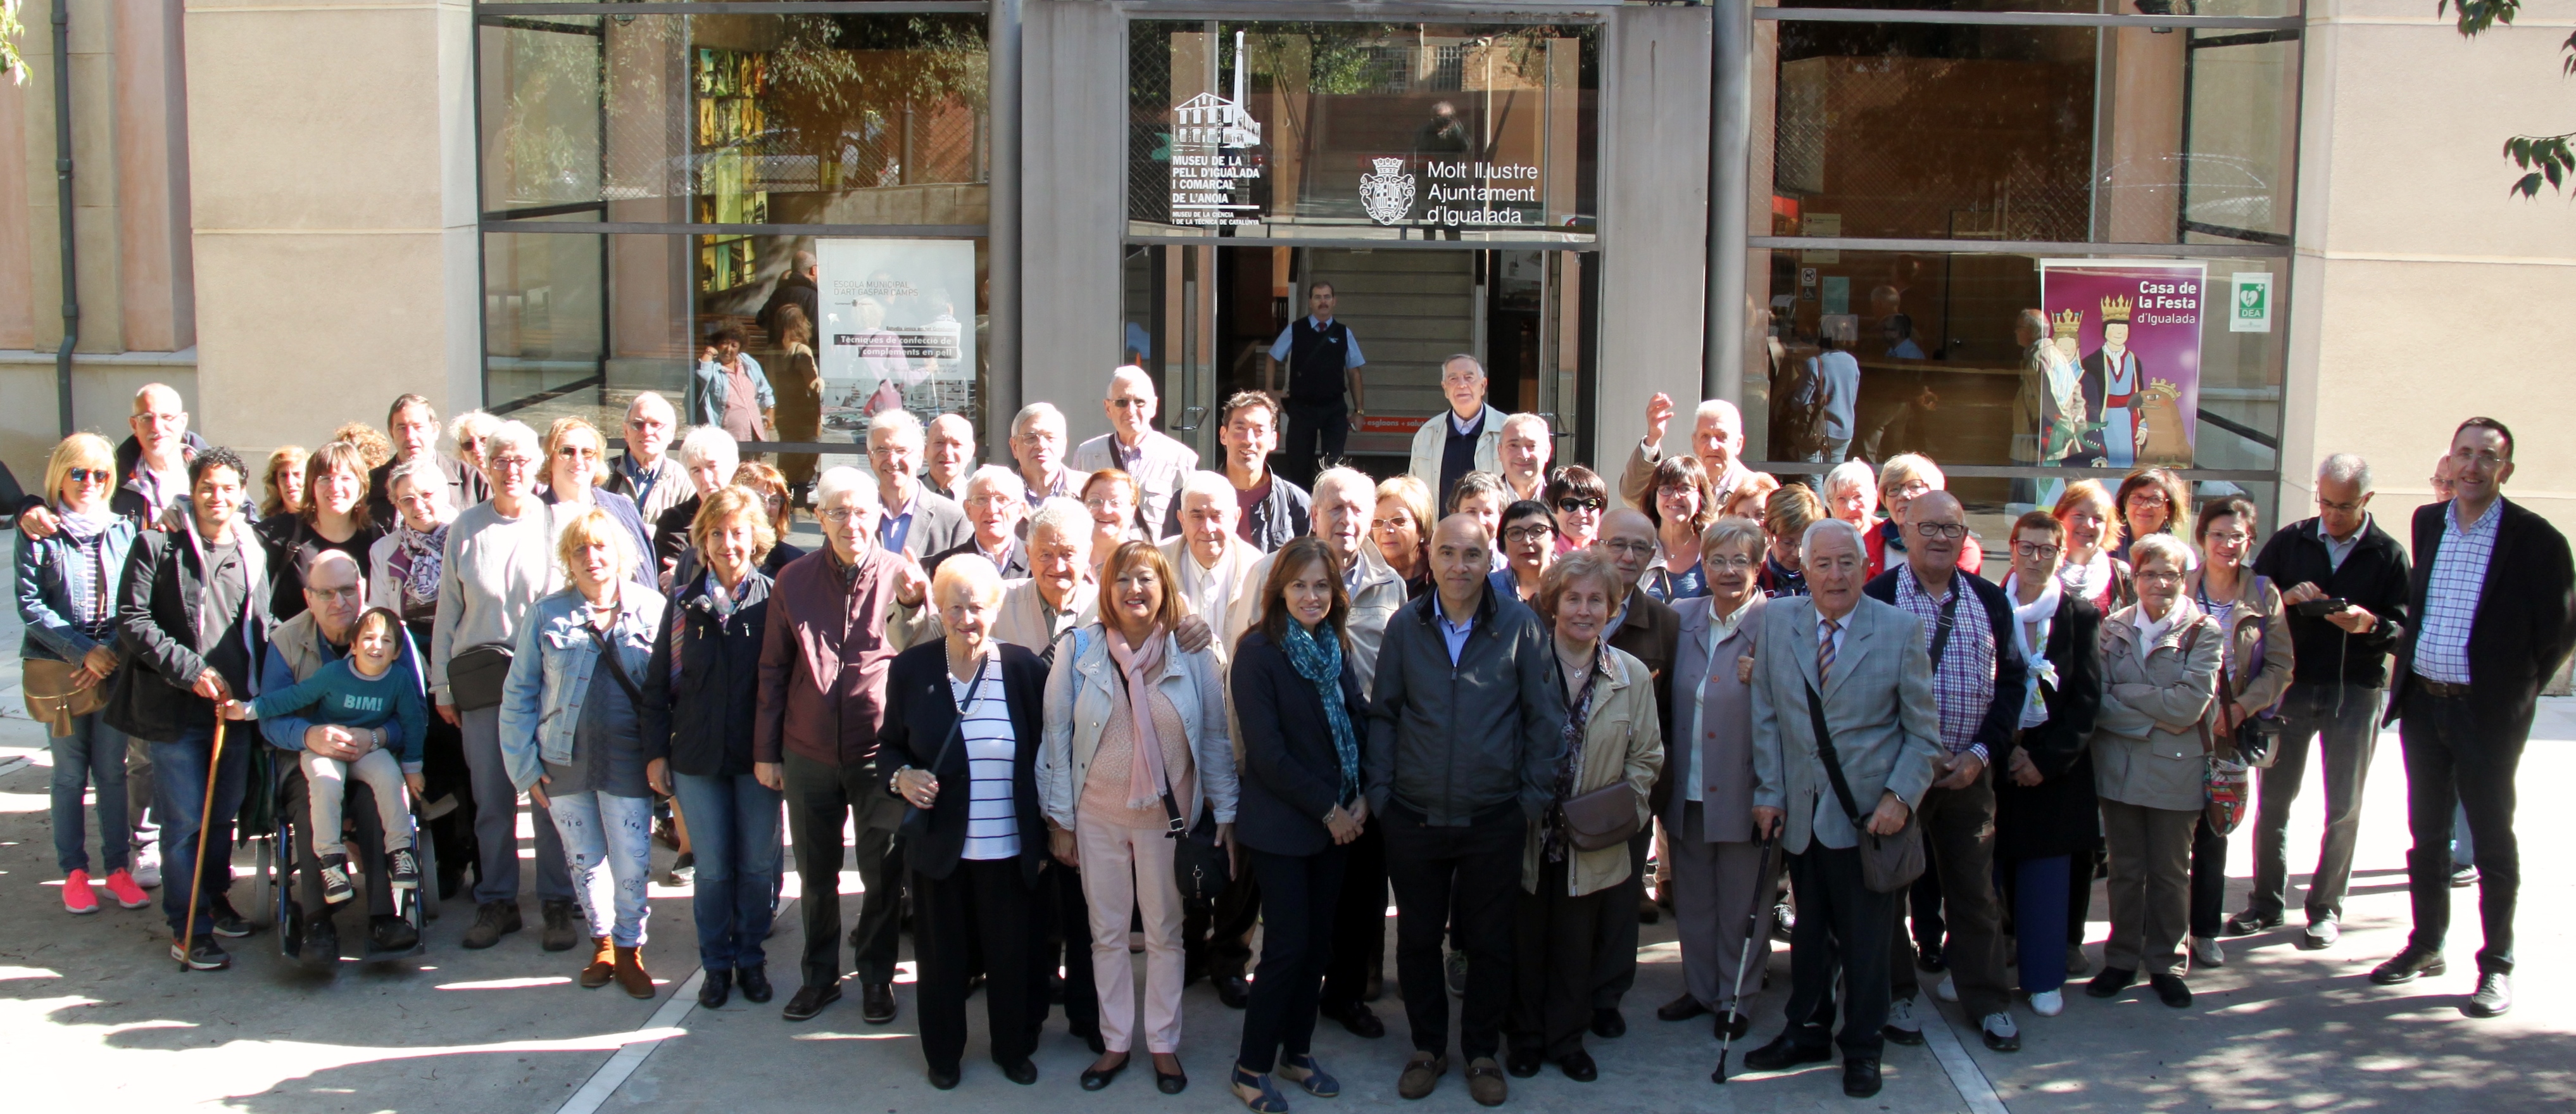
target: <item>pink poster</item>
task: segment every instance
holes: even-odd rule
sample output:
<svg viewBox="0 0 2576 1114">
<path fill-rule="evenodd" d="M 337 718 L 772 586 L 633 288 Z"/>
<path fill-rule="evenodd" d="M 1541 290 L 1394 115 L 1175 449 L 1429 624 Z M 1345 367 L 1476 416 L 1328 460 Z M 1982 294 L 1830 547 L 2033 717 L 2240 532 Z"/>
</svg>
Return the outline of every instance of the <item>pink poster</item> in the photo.
<svg viewBox="0 0 2576 1114">
<path fill-rule="evenodd" d="M 2042 260 L 2042 306 L 2050 321 L 2052 340 L 2066 360 L 2058 366 L 2074 372 L 2081 398 L 2080 445 L 2065 458 L 2072 464 L 2118 468 L 2149 465 L 2190 466 L 2197 427 L 2201 326 L 2207 266 L 2199 262 L 2111 260 Z M 2067 416 L 2073 419 L 2074 390 L 2065 396 Z"/>
</svg>

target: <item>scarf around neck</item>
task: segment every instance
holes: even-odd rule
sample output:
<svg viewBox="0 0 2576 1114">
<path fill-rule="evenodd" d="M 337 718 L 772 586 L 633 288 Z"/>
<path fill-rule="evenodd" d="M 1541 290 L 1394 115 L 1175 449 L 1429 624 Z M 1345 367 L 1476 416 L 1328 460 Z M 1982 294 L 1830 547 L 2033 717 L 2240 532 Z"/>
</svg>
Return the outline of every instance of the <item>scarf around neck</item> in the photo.
<svg viewBox="0 0 2576 1114">
<path fill-rule="evenodd" d="M 1282 647 L 1298 675 L 1314 685 L 1324 707 L 1336 752 L 1341 777 L 1337 802 L 1346 805 L 1356 799 L 1359 786 L 1359 748 L 1341 691 L 1343 655 L 1339 637 L 1317 638 L 1294 620 L 1284 624 L 1286 632 Z"/>
<path fill-rule="evenodd" d="M 1103 622 L 1106 647 L 1124 682 L 1116 699 L 1125 705 L 1130 719 L 1135 753 L 1131 762 L 1127 807 L 1141 811 L 1162 798 L 1168 786 L 1159 739 L 1153 723 L 1151 703 L 1155 684 L 1165 661 L 1165 631 L 1157 623 L 1140 648 L 1129 647 L 1116 624 Z"/>
<path fill-rule="evenodd" d="M 2019 725 L 2026 729 L 2046 722 L 2049 715 L 2039 686 L 2044 683 L 2054 689 L 2060 684 L 2053 662 L 2044 654 L 2050 627 L 2063 595 L 2063 586 L 2056 577 L 2047 580 L 2039 597 L 2029 604 L 2015 603 L 2013 629 L 2016 645 L 2028 667 L 2025 698 Z M 2017 600 L 2017 576 L 2008 576 L 2003 586 L 2008 598 Z"/>
<path fill-rule="evenodd" d="M 398 519 L 396 529 L 398 550 L 404 559 L 402 586 L 404 600 L 414 603 L 427 603 L 436 599 L 442 569 L 443 549 L 450 525 L 442 523 L 429 532 L 415 530 L 405 521 Z"/>
</svg>

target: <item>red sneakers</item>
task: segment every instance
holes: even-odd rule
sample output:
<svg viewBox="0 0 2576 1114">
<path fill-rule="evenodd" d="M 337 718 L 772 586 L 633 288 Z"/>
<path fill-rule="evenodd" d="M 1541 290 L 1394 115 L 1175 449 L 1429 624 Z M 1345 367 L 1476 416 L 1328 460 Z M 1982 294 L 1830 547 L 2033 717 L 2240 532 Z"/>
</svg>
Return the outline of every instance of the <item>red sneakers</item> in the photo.
<svg viewBox="0 0 2576 1114">
<path fill-rule="evenodd" d="M 116 899 L 122 908 L 130 910 L 143 908 L 150 904 L 151 899 L 137 883 L 128 870 L 120 869 L 109 874 L 104 884 L 109 893 Z"/>
<path fill-rule="evenodd" d="M 63 885 L 62 900 L 67 911 L 76 915 L 94 914 L 100 907 L 96 897 L 91 890 L 90 878 L 85 870 L 74 870 L 69 873 Z"/>
</svg>

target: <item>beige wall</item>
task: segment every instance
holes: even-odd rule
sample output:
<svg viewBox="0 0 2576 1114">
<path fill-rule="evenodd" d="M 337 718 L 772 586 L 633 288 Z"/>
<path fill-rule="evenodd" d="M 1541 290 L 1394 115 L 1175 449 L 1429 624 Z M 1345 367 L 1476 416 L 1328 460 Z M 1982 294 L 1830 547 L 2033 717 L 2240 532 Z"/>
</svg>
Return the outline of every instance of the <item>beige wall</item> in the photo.
<svg viewBox="0 0 2576 1114">
<path fill-rule="evenodd" d="M 2383 524 L 2404 541 L 2403 512 L 2429 497 L 2426 479 L 2457 421 L 2477 413 L 2501 418 L 2520 434 L 2519 469 L 2506 492 L 2576 531 L 2576 441 L 2563 436 L 2576 411 L 2563 369 L 2566 307 L 2576 303 L 2576 209 L 2560 194 L 2529 202 L 2505 194 L 2516 172 L 2497 152 L 2509 134 L 2554 134 L 2567 128 L 2570 80 L 2561 76 L 2560 45 L 2576 25 L 2567 7 L 2527 9 L 2524 22 L 2465 41 L 2428 4 L 2409 0 L 2325 0 L 2312 6 L 2308 34 L 2299 211 L 2290 299 L 2292 342 L 2285 402 L 2283 516 L 2307 515 L 2315 460 L 2333 451 L 2363 452 L 2375 464 Z"/>
</svg>

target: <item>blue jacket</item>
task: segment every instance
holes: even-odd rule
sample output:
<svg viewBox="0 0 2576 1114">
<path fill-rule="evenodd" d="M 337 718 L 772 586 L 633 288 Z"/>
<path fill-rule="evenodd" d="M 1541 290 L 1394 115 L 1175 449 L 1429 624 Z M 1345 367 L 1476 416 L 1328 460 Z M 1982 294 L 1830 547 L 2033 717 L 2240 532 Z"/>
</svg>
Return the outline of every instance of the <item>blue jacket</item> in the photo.
<svg viewBox="0 0 2576 1114">
<path fill-rule="evenodd" d="M 578 720 L 593 679 L 615 685 L 615 678 L 599 666 L 598 641 L 585 627 L 585 601 L 576 590 L 566 589 L 539 600 L 520 629 L 499 707 L 499 744 L 509 776 L 518 790 L 525 791 L 536 784 L 546 763 L 569 764 Z M 668 603 L 660 594 L 621 585 L 619 613 L 607 638 L 617 646 L 626 673 L 641 686 Z"/>
<path fill-rule="evenodd" d="M 721 428 L 728 401 L 728 375 L 720 363 L 700 362 L 695 365 L 684 395 L 683 420 L 689 425 L 713 425 Z M 775 395 L 762 367 L 748 352 L 738 355 L 755 389 L 757 410 L 765 412 L 776 407 Z"/>
<path fill-rule="evenodd" d="M 745 576 L 730 614 L 719 618 L 702 572 L 682 584 L 659 628 L 649 665 L 636 678 L 647 698 L 638 715 L 645 756 L 666 758 L 674 772 L 698 776 L 741 776 L 753 771 L 752 738 L 756 721 L 760 656 L 772 580 L 755 570 Z"/>
<path fill-rule="evenodd" d="M 395 753 L 405 772 L 420 772 L 423 760 L 420 742 L 426 735 L 427 712 L 422 686 L 407 654 L 396 658 L 382 677 L 368 678 L 357 673 L 350 658 L 343 657 L 321 668 L 305 680 L 280 688 L 267 688 L 252 702 L 253 714 L 262 719 L 285 713 L 309 711 L 304 723 L 371 728 L 398 722 L 402 729 L 394 738 Z"/>
<path fill-rule="evenodd" d="M 103 603 L 103 611 L 91 618 L 91 626 L 102 631 L 108 644 L 114 641 L 118 582 L 139 529 L 136 521 L 119 516 L 83 547 L 63 532 L 38 541 L 20 533 L 16 542 L 17 610 L 25 628 L 20 657 L 76 662 L 101 642 L 75 625 L 73 604 L 85 587 Z"/>
</svg>

